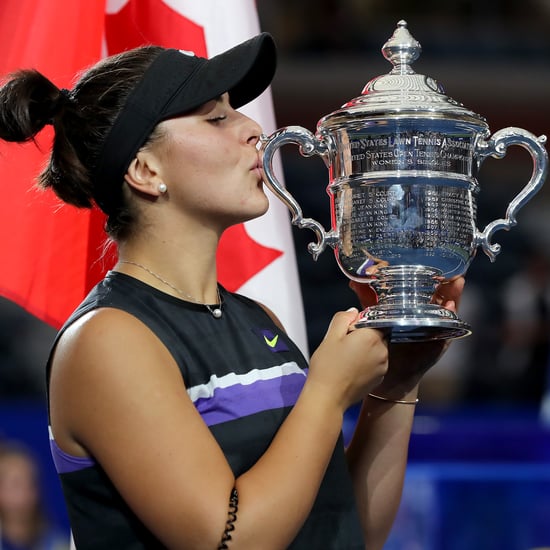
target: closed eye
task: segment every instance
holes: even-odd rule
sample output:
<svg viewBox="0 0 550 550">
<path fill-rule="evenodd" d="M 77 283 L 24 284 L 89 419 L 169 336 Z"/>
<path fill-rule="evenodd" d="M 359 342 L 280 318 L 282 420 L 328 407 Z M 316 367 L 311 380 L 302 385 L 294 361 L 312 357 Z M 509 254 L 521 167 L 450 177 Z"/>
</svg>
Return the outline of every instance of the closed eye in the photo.
<svg viewBox="0 0 550 550">
<path fill-rule="evenodd" d="M 227 119 L 227 115 L 222 115 L 218 116 L 207 119 L 209 121 L 207 122 L 213 123 L 215 124 L 223 121 Z"/>
</svg>

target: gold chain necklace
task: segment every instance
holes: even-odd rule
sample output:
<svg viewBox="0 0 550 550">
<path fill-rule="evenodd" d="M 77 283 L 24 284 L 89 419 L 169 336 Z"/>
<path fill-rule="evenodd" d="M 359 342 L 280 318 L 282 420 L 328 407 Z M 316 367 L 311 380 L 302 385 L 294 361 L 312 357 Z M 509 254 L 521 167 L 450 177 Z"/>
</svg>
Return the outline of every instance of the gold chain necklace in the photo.
<svg viewBox="0 0 550 550">
<path fill-rule="evenodd" d="M 140 268 L 148 273 L 165 285 L 169 287 L 183 297 L 186 298 L 196 304 L 205 306 L 212 316 L 217 319 L 221 318 L 223 312 L 222 311 L 223 300 L 220 293 L 219 286 L 216 287 L 217 293 L 218 305 L 217 307 L 213 307 L 205 303 L 198 300 L 192 296 L 182 291 L 147 267 L 137 262 L 120 260 L 119 263 L 133 265 Z"/>
</svg>

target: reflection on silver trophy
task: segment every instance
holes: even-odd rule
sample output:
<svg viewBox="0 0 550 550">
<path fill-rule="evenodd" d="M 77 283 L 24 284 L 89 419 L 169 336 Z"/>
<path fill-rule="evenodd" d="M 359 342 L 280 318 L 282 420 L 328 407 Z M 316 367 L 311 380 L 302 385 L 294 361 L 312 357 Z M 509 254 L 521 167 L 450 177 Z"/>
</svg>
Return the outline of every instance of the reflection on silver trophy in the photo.
<svg viewBox="0 0 550 550">
<path fill-rule="evenodd" d="M 493 262 L 501 247 L 492 242 L 493 234 L 500 229 L 507 230 L 516 224 L 516 214 L 542 187 L 547 172 L 548 156 L 544 146 L 546 136 L 537 137 L 521 128 L 508 127 L 491 134 L 485 119 L 444 94 L 442 87 L 432 78 L 415 73 L 411 65 L 419 56 L 422 47 L 408 32 L 406 21 L 400 21 L 393 35 L 382 48 L 383 56 L 393 64 L 391 72 L 368 81 L 361 95 L 319 121 L 315 135 L 300 126 L 289 126 L 262 138 L 263 164 L 266 185 L 291 209 L 293 225 L 316 232 L 317 242 L 310 243 L 309 250 L 315 260 L 328 244 L 334 249 L 338 265 L 350 279 L 371 284 L 378 294 L 378 303 L 362 312 L 358 325 L 391 331 L 391 341 L 414 341 L 458 338 L 470 334 L 470 327 L 453 313 L 430 302 L 437 282 L 465 274 L 479 245 Z M 301 208 L 273 173 L 273 157 L 278 148 L 289 143 L 299 145 L 303 156 L 320 155 L 329 170 L 328 193 L 330 197 L 332 228 L 328 232 L 315 220 L 303 217 Z M 503 158 L 509 145 L 519 145 L 528 151 L 533 161 L 533 170 L 530 180 L 509 205 L 504 218 L 493 221 L 480 232 L 476 226 L 476 202 L 479 186 L 475 175 L 486 157 Z"/>
</svg>

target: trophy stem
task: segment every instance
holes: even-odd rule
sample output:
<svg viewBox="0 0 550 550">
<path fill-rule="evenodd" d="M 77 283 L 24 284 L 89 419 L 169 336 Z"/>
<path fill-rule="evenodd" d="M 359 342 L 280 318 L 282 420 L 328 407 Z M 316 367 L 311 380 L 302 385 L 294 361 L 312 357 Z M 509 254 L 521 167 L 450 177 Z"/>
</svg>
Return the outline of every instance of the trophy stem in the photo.
<svg viewBox="0 0 550 550">
<path fill-rule="evenodd" d="M 470 327 L 458 318 L 455 313 L 435 304 L 429 303 L 442 274 L 440 270 L 420 265 L 385 266 L 377 270 L 375 278 L 370 283 L 377 293 L 379 300 L 377 305 L 365 309 L 355 327 L 360 328 L 364 327 L 385 330 L 390 333 L 390 341 L 397 342 L 442 340 L 460 338 L 471 334 Z"/>
</svg>

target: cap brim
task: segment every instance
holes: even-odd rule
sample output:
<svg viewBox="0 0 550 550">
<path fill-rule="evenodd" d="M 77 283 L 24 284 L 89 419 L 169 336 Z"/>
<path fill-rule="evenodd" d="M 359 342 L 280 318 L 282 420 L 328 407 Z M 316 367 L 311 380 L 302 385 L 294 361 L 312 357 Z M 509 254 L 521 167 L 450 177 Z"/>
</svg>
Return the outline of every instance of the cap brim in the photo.
<svg viewBox="0 0 550 550">
<path fill-rule="evenodd" d="M 231 105 L 235 108 L 239 108 L 253 100 L 266 90 L 273 78 L 276 68 L 276 47 L 272 36 L 267 33 L 262 33 L 222 53 L 207 60 L 195 71 L 179 94 L 174 97 L 163 113 L 163 118 L 168 118 L 182 114 L 198 107 L 203 104 L 228 92 Z"/>
</svg>

